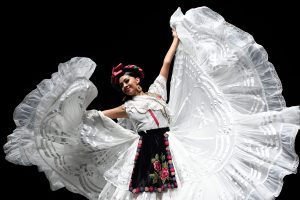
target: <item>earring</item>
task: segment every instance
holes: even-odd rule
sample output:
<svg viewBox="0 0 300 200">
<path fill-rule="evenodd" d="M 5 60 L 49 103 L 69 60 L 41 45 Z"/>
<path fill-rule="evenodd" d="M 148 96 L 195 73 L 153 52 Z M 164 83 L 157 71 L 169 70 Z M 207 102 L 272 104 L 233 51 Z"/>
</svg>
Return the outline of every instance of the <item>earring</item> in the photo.
<svg viewBox="0 0 300 200">
<path fill-rule="evenodd" d="M 137 89 L 138 93 L 141 93 L 142 91 L 142 87 L 139 85 L 137 85 Z"/>
</svg>

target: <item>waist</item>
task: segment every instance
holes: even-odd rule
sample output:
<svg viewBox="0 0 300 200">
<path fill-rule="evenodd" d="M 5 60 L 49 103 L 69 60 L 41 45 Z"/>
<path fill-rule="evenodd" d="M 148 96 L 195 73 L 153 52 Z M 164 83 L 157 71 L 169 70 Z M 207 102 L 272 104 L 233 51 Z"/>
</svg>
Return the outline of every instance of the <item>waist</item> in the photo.
<svg viewBox="0 0 300 200">
<path fill-rule="evenodd" d="M 170 130 L 169 127 L 166 127 L 162 128 L 152 129 L 144 131 L 140 131 L 137 133 L 141 136 L 153 134 L 163 134 L 169 131 Z"/>
</svg>

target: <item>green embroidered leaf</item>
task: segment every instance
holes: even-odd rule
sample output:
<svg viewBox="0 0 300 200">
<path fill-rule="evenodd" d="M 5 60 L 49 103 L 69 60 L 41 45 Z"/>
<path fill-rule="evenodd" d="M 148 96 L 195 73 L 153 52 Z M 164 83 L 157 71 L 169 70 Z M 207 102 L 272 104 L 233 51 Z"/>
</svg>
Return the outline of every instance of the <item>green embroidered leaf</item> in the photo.
<svg viewBox="0 0 300 200">
<path fill-rule="evenodd" d="M 159 178 L 158 174 L 155 172 L 153 174 L 149 174 L 150 179 L 152 179 L 152 183 L 154 184 L 157 183 L 157 182 Z"/>
<path fill-rule="evenodd" d="M 165 163 L 162 163 L 162 168 L 168 168 L 168 166 L 167 162 L 163 162 Z"/>
<path fill-rule="evenodd" d="M 151 160 L 152 164 L 153 163 L 157 160 L 153 158 Z"/>
<path fill-rule="evenodd" d="M 159 155 L 157 153 L 155 156 L 156 161 L 157 160 L 159 160 Z"/>
<path fill-rule="evenodd" d="M 161 156 L 161 160 L 164 161 L 165 161 L 165 155 L 162 154 Z"/>
<path fill-rule="evenodd" d="M 155 174 L 149 174 L 149 176 L 151 179 L 155 179 L 156 178 Z"/>
</svg>

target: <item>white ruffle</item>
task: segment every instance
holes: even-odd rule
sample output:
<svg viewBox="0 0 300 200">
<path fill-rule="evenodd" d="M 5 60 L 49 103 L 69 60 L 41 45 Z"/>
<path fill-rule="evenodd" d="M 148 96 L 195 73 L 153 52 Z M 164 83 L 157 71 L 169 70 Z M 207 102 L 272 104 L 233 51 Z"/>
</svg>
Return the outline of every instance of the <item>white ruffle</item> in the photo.
<svg viewBox="0 0 300 200">
<path fill-rule="evenodd" d="M 131 143 L 138 139 L 138 136 L 118 125 L 110 119 L 102 115 L 102 113 L 95 110 L 86 111 L 87 107 L 97 94 L 97 89 L 88 79 L 92 74 L 96 66 L 94 62 L 87 58 L 82 58 L 76 57 L 65 63 L 59 65 L 58 72 L 53 74 L 51 79 L 45 79 L 29 94 L 25 98 L 17 108 L 14 113 L 14 119 L 17 126 L 13 133 L 8 136 L 8 140 L 4 147 L 6 155 L 6 159 L 12 163 L 24 165 L 36 165 L 39 169 L 45 173 L 51 185 L 51 189 L 54 190 L 64 187 L 75 193 L 79 193 L 90 199 L 97 199 L 99 194 L 106 183 L 103 174 L 118 160 L 120 153 L 126 150 Z"/>
<path fill-rule="evenodd" d="M 167 104 L 162 100 L 160 100 L 155 97 L 154 97 L 147 95 L 141 95 L 143 96 L 138 96 L 134 97 L 134 100 L 130 100 L 125 102 L 124 105 L 127 113 L 136 113 L 145 114 L 150 109 L 154 111 L 163 110 L 165 109 Z M 169 115 L 169 112 L 168 113 Z"/>
<path fill-rule="evenodd" d="M 142 95 L 138 96 L 133 97 L 133 99 L 124 103 L 125 110 L 129 118 L 129 122 L 128 120 L 122 120 L 122 125 L 126 125 L 124 126 L 129 128 L 131 123 L 133 129 L 137 132 L 141 131 L 142 130 L 147 130 L 154 129 L 160 127 L 167 127 L 169 126 L 170 116 L 170 112 L 165 101 L 160 98 L 158 98 L 156 96 Z M 157 125 L 153 117 L 149 112 L 150 109 L 158 122 L 158 124 Z"/>
<path fill-rule="evenodd" d="M 163 77 L 160 73 L 156 79 L 155 79 L 154 83 L 149 86 L 148 92 L 160 95 L 163 100 L 166 101 L 167 101 L 167 83 L 166 83 L 167 81 L 165 77 Z"/>
<path fill-rule="evenodd" d="M 8 143 L 4 147 L 6 154 L 6 159 L 17 164 L 28 165 L 35 164 L 34 158 L 37 158 L 34 154 L 35 145 L 33 141 L 35 140 L 34 135 L 35 120 L 42 117 L 38 115 L 44 115 L 43 111 L 50 106 L 51 101 L 55 101 L 57 97 L 63 93 L 69 85 L 79 78 L 89 78 L 92 74 L 96 66 L 94 62 L 87 58 L 77 58 L 72 59 L 69 61 L 58 66 L 58 72 L 54 73 L 50 79 L 45 79 L 37 85 L 37 88 L 28 94 L 24 99 L 16 108 L 14 112 L 14 120 L 17 127 L 14 131 L 14 133 L 8 136 Z M 96 92 L 92 93 L 92 98 L 96 97 Z M 88 105 L 90 102 L 87 102 Z"/>
<path fill-rule="evenodd" d="M 170 146 L 173 146 L 173 155 L 177 168 L 182 169 L 182 163 L 191 161 L 201 170 L 196 170 L 183 176 L 179 173 L 183 185 L 193 175 L 203 181 L 201 199 L 272 199 L 281 192 L 283 176 L 296 172 L 299 162 L 294 147 L 295 138 L 299 128 L 300 120 L 299 107 L 286 108 L 284 99 L 281 94 L 282 86 L 273 66 L 267 59 L 267 54 L 263 47 L 255 43 L 252 36 L 228 23 L 218 14 L 206 7 L 202 7 L 189 10 L 184 16 L 179 8 L 173 15 L 170 22 L 172 27 L 175 27 L 181 42 L 178 48 L 173 69 L 169 107 L 174 114 L 171 122 Z M 187 152 L 184 157 L 180 154 Z M 179 152 L 180 146 L 184 147 Z"/>
<path fill-rule="evenodd" d="M 173 15 L 172 14 L 170 25 L 176 27 L 177 32 L 181 42 L 182 48 L 179 47 L 179 51 L 184 50 L 188 57 L 193 59 L 196 68 L 193 72 L 197 78 L 199 73 L 206 73 L 214 82 L 214 83 L 225 96 L 233 108 L 243 113 L 253 113 L 270 110 L 281 110 L 285 105 L 285 101 L 282 95 L 282 86 L 274 67 L 268 60 L 268 55 L 264 48 L 255 42 L 252 36 L 248 33 L 226 22 L 222 16 L 206 7 L 201 7 L 188 10 L 184 16 L 179 7 Z M 184 52 L 179 54 L 184 57 Z"/>
</svg>

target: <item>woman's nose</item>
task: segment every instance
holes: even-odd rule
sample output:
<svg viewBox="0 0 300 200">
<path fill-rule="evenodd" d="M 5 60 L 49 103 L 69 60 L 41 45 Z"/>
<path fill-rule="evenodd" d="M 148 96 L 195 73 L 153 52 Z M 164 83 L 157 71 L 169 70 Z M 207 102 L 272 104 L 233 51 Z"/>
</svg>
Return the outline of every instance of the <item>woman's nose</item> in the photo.
<svg viewBox="0 0 300 200">
<path fill-rule="evenodd" d="M 123 88 L 126 88 L 128 85 L 128 83 L 123 83 Z"/>
</svg>

